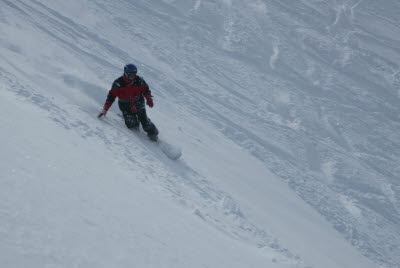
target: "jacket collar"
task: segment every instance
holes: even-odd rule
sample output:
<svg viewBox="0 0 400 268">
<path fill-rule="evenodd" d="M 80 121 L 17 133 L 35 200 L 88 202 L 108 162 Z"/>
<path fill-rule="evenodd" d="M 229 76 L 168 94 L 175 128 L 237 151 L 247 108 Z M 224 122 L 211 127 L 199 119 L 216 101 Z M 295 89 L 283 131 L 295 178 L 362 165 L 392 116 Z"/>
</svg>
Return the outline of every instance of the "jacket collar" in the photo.
<svg viewBox="0 0 400 268">
<path fill-rule="evenodd" d="M 131 81 L 130 80 L 126 78 L 125 74 L 123 75 L 123 79 L 126 83 L 130 84 L 134 84 L 132 83 L 135 82 L 136 78 L 135 76 L 135 80 Z"/>
</svg>

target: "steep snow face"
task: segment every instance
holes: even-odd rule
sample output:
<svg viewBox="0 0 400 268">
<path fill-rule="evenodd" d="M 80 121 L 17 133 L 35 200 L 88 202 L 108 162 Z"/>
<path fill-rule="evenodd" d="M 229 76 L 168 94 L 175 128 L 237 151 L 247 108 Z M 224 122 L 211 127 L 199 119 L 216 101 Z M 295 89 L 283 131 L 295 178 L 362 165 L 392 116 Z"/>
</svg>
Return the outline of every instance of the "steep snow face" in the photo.
<svg viewBox="0 0 400 268">
<path fill-rule="evenodd" d="M 0 262 L 9 267 L 72 267 L 266 267 L 397 267 L 400 263 L 400 208 L 399 204 L 400 150 L 399 118 L 400 96 L 400 5 L 399 1 L 346 0 L 328 1 L 308 0 L 294 1 L 118 0 L 65 1 L 53 0 L 1 0 L 0 5 L 0 108 L 2 112 L 0 137 L 4 142 L 0 160 Z M 125 128 L 115 104 L 106 119 L 99 121 L 94 117 L 104 102 L 109 87 L 126 62 L 134 62 L 153 91 L 155 106 L 148 114 L 161 130 L 161 138 L 180 144 L 184 155 L 178 163 L 168 160 L 141 134 L 136 136 Z"/>
</svg>

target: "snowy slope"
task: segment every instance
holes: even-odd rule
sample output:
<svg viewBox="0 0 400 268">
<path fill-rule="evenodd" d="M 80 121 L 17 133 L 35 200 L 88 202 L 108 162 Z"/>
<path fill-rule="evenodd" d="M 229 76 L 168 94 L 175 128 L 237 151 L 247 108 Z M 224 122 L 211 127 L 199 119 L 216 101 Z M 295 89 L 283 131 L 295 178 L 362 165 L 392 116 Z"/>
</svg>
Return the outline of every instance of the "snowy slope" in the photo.
<svg viewBox="0 0 400 268">
<path fill-rule="evenodd" d="M 0 267 L 349 267 L 396 267 L 400 264 L 399 145 L 400 50 L 399 3 L 393 0 L 378 4 L 374 1 L 305 1 L 230 1 L 181 0 L 171 1 L 85 0 L 81 1 L 37 0 L 1 0 L 0 5 L 0 119 L 2 147 L 0 158 Z M 114 104 L 105 121 L 96 118 L 112 82 L 127 62 L 134 62 L 154 93 L 155 107 L 147 112 L 161 131 L 160 137 L 178 144 L 184 151 L 180 161 L 170 161 L 142 134 L 138 136 L 126 129 Z"/>
</svg>

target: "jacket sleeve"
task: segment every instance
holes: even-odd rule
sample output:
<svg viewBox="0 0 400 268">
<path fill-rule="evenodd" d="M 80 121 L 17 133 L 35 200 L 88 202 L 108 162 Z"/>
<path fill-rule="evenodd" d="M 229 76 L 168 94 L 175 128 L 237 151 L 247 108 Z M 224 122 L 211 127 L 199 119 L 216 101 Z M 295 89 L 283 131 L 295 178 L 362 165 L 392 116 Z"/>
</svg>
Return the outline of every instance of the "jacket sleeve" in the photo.
<svg viewBox="0 0 400 268">
<path fill-rule="evenodd" d="M 115 81 L 112 86 L 112 87 L 107 96 L 107 98 L 103 108 L 104 110 L 108 111 L 109 109 L 112 105 L 118 95 L 118 90 L 120 87 L 120 86 L 117 81 Z"/>
<path fill-rule="evenodd" d="M 145 97 L 147 101 L 152 98 L 151 92 L 148 85 L 145 81 L 146 80 L 142 79 L 141 84 L 141 85 L 143 88 L 143 93 L 142 93 L 144 97 Z"/>
</svg>

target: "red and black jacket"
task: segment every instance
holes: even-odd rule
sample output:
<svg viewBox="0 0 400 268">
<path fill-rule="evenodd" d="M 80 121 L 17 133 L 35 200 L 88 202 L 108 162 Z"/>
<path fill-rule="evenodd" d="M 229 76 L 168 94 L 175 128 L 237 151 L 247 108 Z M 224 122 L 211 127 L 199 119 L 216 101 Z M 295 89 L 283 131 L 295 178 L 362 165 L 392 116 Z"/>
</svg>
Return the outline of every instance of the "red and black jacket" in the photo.
<svg viewBox="0 0 400 268">
<path fill-rule="evenodd" d="M 107 111 L 111 107 L 117 96 L 121 102 L 129 102 L 133 113 L 136 113 L 136 108 L 134 104 L 138 102 L 144 103 L 144 98 L 146 98 L 146 101 L 152 103 L 152 99 L 151 92 L 147 84 L 144 79 L 139 76 L 136 76 L 134 81 L 129 81 L 125 76 L 121 76 L 113 82 L 112 87 L 108 94 L 106 102 L 103 108 Z"/>
</svg>

